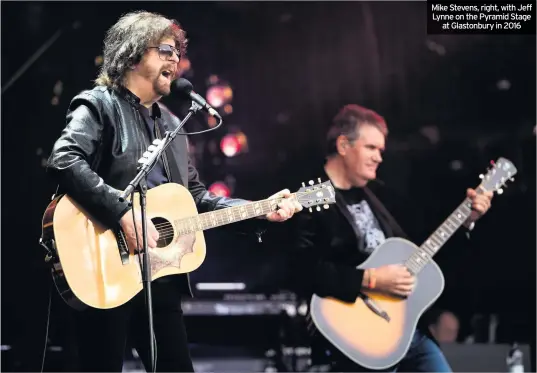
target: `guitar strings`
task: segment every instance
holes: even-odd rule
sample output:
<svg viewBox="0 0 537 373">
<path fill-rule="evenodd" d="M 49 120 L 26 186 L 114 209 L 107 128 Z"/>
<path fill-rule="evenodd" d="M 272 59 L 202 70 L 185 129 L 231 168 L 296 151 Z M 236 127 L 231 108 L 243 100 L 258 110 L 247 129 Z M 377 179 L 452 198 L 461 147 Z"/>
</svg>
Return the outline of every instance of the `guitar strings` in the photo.
<svg viewBox="0 0 537 373">
<path fill-rule="evenodd" d="M 159 232 L 159 239 L 164 238 L 169 238 L 174 236 L 175 232 L 173 225 L 169 222 L 165 222 L 163 223 L 159 223 L 154 225 L 156 229 L 167 227 Z M 196 219 L 194 218 L 200 219 L 199 215 L 188 218 L 181 219 L 176 223 L 181 224 L 182 220 L 184 224 L 189 219 Z M 310 194 L 312 192 L 297 192 L 290 198 L 296 198 L 302 195 Z M 261 202 L 253 202 L 256 203 L 266 203 L 270 201 L 277 201 L 278 204 L 284 199 L 275 199 L 273 200 L 265 200 Z M 254 204 L 246 204 L 248 205 L 236 206 L 230 209 L 238 209 L 243 208 L 246 206 L 251 206 Z M 221 217 L 223 223 L 227 219 L 228 215 Z M 194 233 L 190 229 L 184 234 Z M 211 222 L 215 220 L 219 223 L 219 218 L 215 219 L 212 219 Z M 224 209 L 219 211 L 224 211 Z M 197 228 L 194 232 L 198 230 Z"/>
<path fill-rule="evenodd" d="M 278 201 L 279 204 L 284 199 L 278 199 L 268 200 L 270 199 L 259 202 L 254 202 L 254 203 L 231 207 L 230 209 L 237 209 L 244 208 L 247 206 L 251 206 L 256 203 L 265 203 L 271 201 Z M 295 199 L 297 197 L 301 195 L 311 194 L 313 192 L 296 192 L 291 198 Z M 172 223 L 167 222 L 163 223 L 155 224 L 155 228 L 171 225 L 171 224 Z M 199 218 L 202 214 L 188 218 L 180 219 L 179 223 L 182 220 L 186 221 L 186 220 L 194 218 Z M 223 210 L 218 210 L 212 212 L 217 212 L 228 210 L 226 209 L 221 209 Z M 274 211 L 269 211 L 272 212 Z"/>
<path fill-rule="evenodd" d="M 154 225 L 156 229 L 163 228 L 159 233 L 159 240 L 163 239 L 174 238 L 176 230 L 173 225 L 169 222 L 165 222 L 163 223 L 159 223 Z M 180 226 L 182 221 L 184 223 L 191 219 L 200 219 L 200 215 L 184 218 L 174 222 Z M 187 226 L 187 231 L 185 232 L 180 231 L 179 234 L 181 236 L 187 234 L 195 233 L 201 229 L 195 229 L 193 232 L 190 227 Z M 298 200 L 298 195 L 304 195 L 312 193 L 308 192 L 303 193 L 297 192 L 291 198 Z M 265 200 L 261 202 L 261 203 L 265 203 L 271 201 L 279 201 L 276 203 L 280 203 L 284 199 L 277 199 L 273 200 Z M 243 208 L 246 206 L 251 206 L 254 204 L 247 204 L 249 205 L 237 206 L 230 208 L 233 209 L 238 209 Z M 230 216 L 228 215 L 224 216 L 226 217 L 222 217 L 223 221 L 221 222 L 225 223 L 225 219 Z M 219 218 L 213 219 L 211 221 L 212 223 L 215 219 L 219 224 Z M 199 226 L 200 224 L 196 225 Z"/>
</svg>

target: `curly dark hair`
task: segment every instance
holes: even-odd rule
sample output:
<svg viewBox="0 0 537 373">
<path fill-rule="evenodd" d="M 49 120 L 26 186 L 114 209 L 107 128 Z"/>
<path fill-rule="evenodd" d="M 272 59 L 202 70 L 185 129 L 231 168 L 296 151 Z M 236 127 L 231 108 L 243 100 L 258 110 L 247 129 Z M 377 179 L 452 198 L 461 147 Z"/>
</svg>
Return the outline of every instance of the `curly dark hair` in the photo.
<svg viewBox="0 0 537 373">
<path fill-rule="evenodd" d="M 138 11 L 124 14 L 107 32 L 104 40 L 103 63 L 98 77 L 95 81 L 95 85 L 118 88 L 124 85 L 125 72 L 132 66 L 139 63 L 148 47 L 160 42 L 163 38 L 174 38 L 181 59 L 186 55 L 187 41 L 185 32 L 176 20 L 168 19 L 160 14 L 143 11 Z"/>
<path fill-rule="evenodd" d="M 359 128 L 364 125 L 370 125 L 378 128 L 386 137 L 388 133 L 387 125 L 383 117 L 374 111 L 355 104 L 350 104 L 343 107 L 334 118 L 328 131 L 326 140 L 327 142 L 327 156 L 331 156 L 337 153 L 337 138 L 341 135 L 346 137 L 351 144 L 359 138 Z"/>
</svg>

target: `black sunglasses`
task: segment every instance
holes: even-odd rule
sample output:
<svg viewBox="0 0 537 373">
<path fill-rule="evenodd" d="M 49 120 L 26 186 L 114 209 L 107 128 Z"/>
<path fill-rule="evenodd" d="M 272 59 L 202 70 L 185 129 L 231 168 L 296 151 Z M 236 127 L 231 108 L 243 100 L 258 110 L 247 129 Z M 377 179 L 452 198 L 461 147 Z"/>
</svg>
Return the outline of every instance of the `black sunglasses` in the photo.
<svg viewBox="0 0 537 373">
<path fill-rule="evenodd" d="M 154 48 L 158 49 L 159 58 L 162 60 L 167 61 L 171 60 L 173 57 L 173 53 L 175 53 L 180 61 L 181 57 L 181 56 L 178 50 L 174 47 L 170 45 L 166 44 L 161 44 L 161 45 L 154 47 L 148 47 L 149 49 Z"/>
</svg>

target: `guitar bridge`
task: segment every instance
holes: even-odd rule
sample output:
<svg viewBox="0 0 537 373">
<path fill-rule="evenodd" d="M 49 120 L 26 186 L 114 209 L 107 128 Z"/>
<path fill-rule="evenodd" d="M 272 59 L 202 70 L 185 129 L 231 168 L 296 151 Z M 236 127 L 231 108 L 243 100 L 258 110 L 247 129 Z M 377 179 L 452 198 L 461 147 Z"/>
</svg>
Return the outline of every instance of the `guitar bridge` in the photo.
<svg viewBox="0 0 537 373">
<path fill-rule="evenodd" d="M 370 299 L 367 295 L 360 293 L 360 297 L 364 302 L 369 309 L 376 314 L 387 321 L 389 323 L 391 319 L 387 312 L 383 310 Z"/>
</svg>

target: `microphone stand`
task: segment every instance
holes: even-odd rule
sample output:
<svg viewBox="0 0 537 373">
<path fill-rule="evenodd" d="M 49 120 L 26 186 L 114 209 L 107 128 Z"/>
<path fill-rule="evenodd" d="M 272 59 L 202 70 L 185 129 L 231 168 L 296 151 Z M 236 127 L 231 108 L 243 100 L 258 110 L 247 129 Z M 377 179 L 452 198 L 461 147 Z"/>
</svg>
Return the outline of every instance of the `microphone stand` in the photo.
<svg viewBox="0 0 537 373">
<path fill-rule="evenodd" d="M 129 196 L 136 190 L 139 192 L 142 226 L 142 250 L 137 253 L 143 253 L 142 278 L 148 316 L 149 333 L 150 343 L 150 360 L 153 373 L 156 369 L 154 332 L 153 323 L 152 294 L 151 290 L 150 257 L 147 242 L 147 225 L 146 204 L 147 182 L 147 176 L 156 163 L 158 159 L 175 138 L 180 130 L 192 115 L 203 107 L 193 101 L 188 113 L 173 132 L 166 131 L 164 138 L 160 140 L 156 139 L 138 162 L 143 165 L 139 167 L 139 172 L 129 184 L 126 189 L 118 199 L 122 202 L 126 201 Z"/>
</svg>

